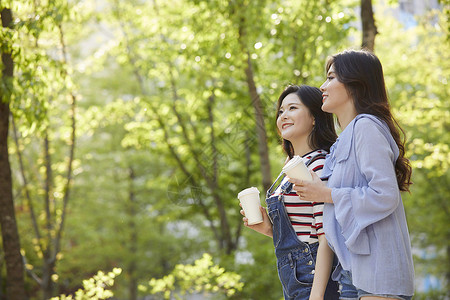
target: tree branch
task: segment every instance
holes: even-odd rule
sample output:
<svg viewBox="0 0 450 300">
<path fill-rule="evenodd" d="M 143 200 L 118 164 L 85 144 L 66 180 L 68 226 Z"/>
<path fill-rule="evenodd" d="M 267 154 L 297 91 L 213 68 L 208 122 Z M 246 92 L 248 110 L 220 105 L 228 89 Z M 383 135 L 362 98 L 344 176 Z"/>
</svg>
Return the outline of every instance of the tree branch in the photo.
<svg viewBox="0 0 450 300">
<path fill-rule="evenodd" d="M 199 186 L 195 180 L 193 175 L 187 170 L 176 151 L 174 146 L 170 143 L 168 130 L 165 124 L 155 108 L 150 103 L 150 107 L 154 116 L 156 116 L 157 121 L 160 127 L 163 131 L 164 137 L 165 142 L 173 158 L 176 160 L 177 164 L 188 179 L 192 186 Z M 121 28 L 126 41 L 126 46 L 128 53 L 128 58 L 130 63 L 133 68 L 133 72 L 140 86 L 141 92 L 144 96 L 149 96 L 145 88 L 143 78 L 140 73 L 138 68 L 136 67 L 136 63 L 135 59 L 131 55 L 131 49 L 129 45 L 129 42 L 127 33 L 122 22 L 120 22 Z M 209 222 L 209 226 L 217 240 L 221 240 L 220 236 L 216 227 L 213 222 L 213 219 L 209 211 L 209 207 L 204 204 L 203 200 L 199 196 L 198 204 L 206 218 Z M 116 14 L 116 18 L 120 21 L 120 17 Z"/>
<path fill-rule="evenodd" d="M 212 156 L 213 177 L 212 180 L 215 188 L 216 186 L 217 188 L 218 180 L 218 162 L 217 160 L 218 154 L 216 146 L 215 136 L 214 125 L 214 120 L 213 109 L 215 102 L 215 98 L 214 89 L 213 89 L 209 98 L 208 99 L 208 106 L 207 104 L 208 112 L 208 116 L 210 131 L 211 146 Z"/>
<path fill-rule="evenodd" d="M 40 251 L 42 252 L 44 251 L 42 243 L 42 239 L 37 220 L 34 210 L 34 206 L 31 198 L 28 186 L 28 182 L 27 178 L 25 174 L 25 170 L 23 162 L 22 153 L 20 148 L 18 136 L 17 129 L 13 115 L 11 113 L 11 120 L 13 131 L 13 138 L 15 142 L 18 159 L 20 172 L 22 178 L 24 191 L 25 191 L 25 196 L 27 200 L 27 203 L 29 207 L 30 213 L 31 218 L 36 237 L 37 238 Z"/>
<path fill-rule="evenodd" d="M 55 248 L 53 257 L 56 259 L 56 256 L 60 251 L 61 238 L 64 227 L 65 220 L 66 216 L 67 206 L 69 199 L 73 173 L 72 171 L 74 158 L 76 139 L 76 109 L 77 101 L 76 96 L 71 90 L 70 95 L 72 103 L 71 104 L 71 134 L 70 138 L 69 159 L 67 163 L 66 183 L 64 188 L 63 195 L 63 206 L 62 210 L 61 219 L 55 240 Z M 58 27 L 60 35 L 60 41 L 63 60 L 64 65 L 67 66 L 68 64 L 67 53 L 67 49 L 64 38 L 64 33 L 61 24 L 58 24 Z M 66 71 L 64 73 L 64 79 L 67 75 Z"/>
<path fill-rule="evenodd" d="M 52 173 L 50 149 L 50 143 L 48 135 L 48 127 L 46 127 L 44 135 L 44 145 L 45 167 L 45 195 L 44 197 L 45 207 L 46 225 L 48 242 L 52 240 L 51 236 L 52 228 L 53 228 L 52 224 L 51 203 L 50 205 L 51 200 L 52 180 Z"/>
</svg>

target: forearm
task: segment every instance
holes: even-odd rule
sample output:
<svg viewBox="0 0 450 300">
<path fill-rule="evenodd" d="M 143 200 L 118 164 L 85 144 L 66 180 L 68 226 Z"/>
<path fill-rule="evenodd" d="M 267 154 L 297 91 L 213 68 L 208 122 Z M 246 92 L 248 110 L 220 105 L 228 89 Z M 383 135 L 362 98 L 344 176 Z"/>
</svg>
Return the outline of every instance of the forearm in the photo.
<svg viewBox="0 0 450 300">
<path fill-rule="evenodd" d="M 319 235 L 319 244 L 316 262 L 313 284 L 310 299 L 323 299 L 330 275 L 332 267 L 333 259 L 334 255 L 332 251 L 329 247 L 326 240 L 325 235 Z"/>
<path fill-rule="evenodd" d="M 271 229 L 267 231 L 263 234 L 271 238 L 273 238 L 273 231 L 272 227 L 269 228 Z"/>
</svg>

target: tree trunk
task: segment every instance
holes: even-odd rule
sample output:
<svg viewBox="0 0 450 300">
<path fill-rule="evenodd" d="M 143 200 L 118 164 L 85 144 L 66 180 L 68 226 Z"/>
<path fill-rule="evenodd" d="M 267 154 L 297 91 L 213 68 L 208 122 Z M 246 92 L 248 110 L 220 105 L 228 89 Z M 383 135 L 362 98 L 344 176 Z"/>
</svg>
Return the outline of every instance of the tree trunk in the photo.
<svg viewBox="0 0 450 300">
<path fill-rule="evenodd" d="M 251 99 L 251 103 L 254 109 L 254 113 L 256 125 L 256 132 L 258 139 L 258 149 L 261 167 L 262 177 L 262 182 L 264 190 L 268 190 L 272 183 L 268 148 L 267 139 L 262 102 L 258 93 L 254 79 L 253 67 L 252 64 L 250 54 L 247 47 L 247 34 L 245 24 L 245 15 L 239 15 L 239 33 L 238 37 L 241 50 L 246 53 L 247 59 L 245 63 L 245 72 L 248 89 Z"/>
<path fill-rule="evenodd" d="M 361 10 L 362 32 L 362 48 L 374 52 L 375 41 L 375 37 L 378 32 L 375 23 L 372 4 L 372 0 L 361 0 Z"/>
<path fill-rule="evenodd" d="M 52 279 L 52 275 L 54 274 L 54 265 L 51 253 L 54 245 L 52 235 L 54 225 L 52 216 L 53 216 L 51 207 L 55 207 L 53 200 L 53 192 L 52 194 L 53 181 L 51 157 L 50 152 L 50 144 L 48 132 L 48 128 L 45 129 L 44 146 L 45 167 L 46 171 L 45 182 L 45 195 L 44 199 L 45 205 L 46 231 L 46 237 L 48 242 L 45 249 L 43 251 L 43 256 L 42 275 L 41 288 L 43 295 L 42 300 L 50 299 L 52 297 L 54 286 Z"/>
<path fill-rule="evenodd" d="M 19 300 L 25 299 L 24 282 L 24 267 L 20 250 L 20 243 L 15 216 L 14 206 L 12 192 L 12 184 L 11 171 L 9 161 L 7 144 L 9 120 L 9 104 L 2 102 L 0 104 L 0 208 L 0 220 L 2 235 L 3 246 L 5 257 L 6 266 L 7 298 L 11 300 Z"/>
<path fill-rule="evenodd" d="M 42 299 L 45 300 L 49 299 L 53 296 L 54 284 L 53 279 L 52 281 L 52 276 L 55 272 L 54 273 L 55 266 L 55 262 L 52 258 L 50 253 L 50 249 L 46 249 L 43 256 L 43 263 L 42 272 L 43 272 L 42 276 L 41 285 L 42 295 Z M 52 246 L 47 246 L 50 247 Z"/>
<path fill-rule="evenodd" d="M 262 182 L 264 190 L 268 190 L 272 183 L 270 165 L 268 149 L 267 139 L 267 135 L 265 125 L 263 109 L 261 100 L 259 95 L 257 91 L 256 85 L 254 81 L 254 77 L 252 65 L 249 54 L 248 53 L 247 62 L 247 66 L 245 70 L 249 91 L 251 98 L 251 102 L 253 106 L 254 110 L 256 125 L 256 131 L 258 138 L 258 149 L 260 160 L 262 176 Z"/>
<path fill-rule="evenodd" d="M 129 243 L 129 251 L 131 259 L 128 265 L 129 285 L 128 283 L 129 296 L 129 300 L 137 300 L 137 288 L 138 286 L 136 270 L 137 272 L 137 265 L 138 235 L 136 223 L 137 213 L 138 209 L 137 208 L 136 197 L 134 189 L 135 174 L 133 169 L 131 166 L 129 169 L 129 199 L 128 208 L 129 228 L 131 233 Z"/>
<path fill-rule="evenodd" d="M 0 250 L 0 287 L 3 287 L 4 285 L 3 270 L 4 264 L 3 253 L 1 249 Z M 4 292 L 3 288 L 0 288 L 0 300 L 7 300 L 6 294 Z"/>
<path fill-rule="evenodd" d="M 7 275 L 6 283 L 7 289 L 7 298 L 10 300 L 21 300 L 26 299 L 24 280 L 24 266 L 20 250 L 20 241 L 16 222 L 15 215 L 12 191 L 12 181 L 7 142 L 8 137 L 10 110 L 8 100 L 1 91 L 0 94 L 0 208 L 0 220 Z M 3 71 L 4 82 L 6 78 L 12 78 L 14 65 L 11 53 L 2 53 Z M 11 10 L 6 8 L 1 11 L 2 27 L 10 27 L 12 24 L 12 15 Z"/>
<path fill-rule="evenodd" d="M 445 274 L 445 282 L 444 284 L 447 291 L 449 291 L 450 289 L 450 268 L 449 270 L 450 264 L 450 246 L 448 246 L 446 247 L 447 257 L 447 270 Z"/>
</svg>

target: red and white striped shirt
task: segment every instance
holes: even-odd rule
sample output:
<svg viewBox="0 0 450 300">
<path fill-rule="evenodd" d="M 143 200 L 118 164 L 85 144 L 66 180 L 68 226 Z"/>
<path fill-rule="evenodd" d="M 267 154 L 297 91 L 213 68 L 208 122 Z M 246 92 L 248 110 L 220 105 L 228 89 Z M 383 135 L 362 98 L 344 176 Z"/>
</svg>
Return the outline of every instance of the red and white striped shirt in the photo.
<svg viewBox="0 0 450 300">
<path fill-rule="evenodd" d="M 288 193 L 283 193 L 284 203 L 289 218 L 299 240 L 306 243 L 310 244 L 318 242 L 318 236 L 324 234 L 323 227 L 323 209 L 324 205 L 323 202 L 310 202 L 301 200 L 295 191 L 292 191 Z M 309 164 L 308 169 L 313 170 L 320 178 L 322 172 L 323 166 L 327 152 L 324 150 L 315 150 L 302 157 L 305 164 Z M 274 195 L 278 196 L 281 192 L 281 188 L 287 181 L 286 176 L 282 181 L 279 187 L 275 191 Z"/>
</svg>

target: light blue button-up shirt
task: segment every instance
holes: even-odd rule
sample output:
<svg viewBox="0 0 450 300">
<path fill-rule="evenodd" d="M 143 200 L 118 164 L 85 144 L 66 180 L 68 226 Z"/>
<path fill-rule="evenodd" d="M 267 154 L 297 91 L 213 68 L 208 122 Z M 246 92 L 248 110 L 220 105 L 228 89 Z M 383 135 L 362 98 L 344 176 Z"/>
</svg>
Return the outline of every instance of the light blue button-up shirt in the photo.
<svg viewBox="0 0 450 300">
<path fill-rule="evenodd" d="M 397 182 L 394 165 L 399 153 L 398 147 L 391 135 L 388 127 L 384 122 L 372 115 L 360 114 L 346 127 L 330 150 L 324 165 L 323 176 L 330 176 L 327 184 L 332 190 L 332 204 L 326 203 L 324 209 L 324 229 L 326 237 L 331 247 L 335 252 L 343 269 L 351 271 L 354 285 L 358 288 L 370 293 L 412 296 L 414 291 L 414 272 L 410 241 L 403 204 Z M 333 277 L 338 278 L 339 267 Z"/>
</svg>

